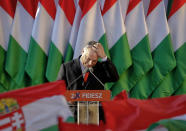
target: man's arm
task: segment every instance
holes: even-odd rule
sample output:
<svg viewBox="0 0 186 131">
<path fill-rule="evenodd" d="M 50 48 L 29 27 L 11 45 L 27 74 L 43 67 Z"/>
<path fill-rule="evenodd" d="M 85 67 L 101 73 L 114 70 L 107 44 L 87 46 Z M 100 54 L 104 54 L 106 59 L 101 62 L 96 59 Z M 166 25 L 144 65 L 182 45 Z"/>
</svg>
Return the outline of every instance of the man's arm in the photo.
<svg viewBox="0 0 186 131">
<path fill-rule="evenodd" d="M 107 81 L 105 82 L 116 82 L 119 78 L 119 76 L 117 70 L 115 66 L 108 57 L 106 61 L 102 61 L 101 63 L 103 70 L 104 71 L 106 75 L 104 79 Z"/>
</svg>

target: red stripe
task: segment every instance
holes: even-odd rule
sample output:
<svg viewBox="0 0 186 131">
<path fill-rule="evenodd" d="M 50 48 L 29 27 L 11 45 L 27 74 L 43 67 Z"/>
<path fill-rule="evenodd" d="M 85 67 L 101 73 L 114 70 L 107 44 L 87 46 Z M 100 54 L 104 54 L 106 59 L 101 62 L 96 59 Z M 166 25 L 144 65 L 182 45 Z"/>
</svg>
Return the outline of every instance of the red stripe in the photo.
<svg viewBox="0 0 186 131">
<path fill-rule="evenodd" d="M 57 82 L 53 82 L 40 85 L 31 87 L 29 87 L 8 92 L 0 94 L 0 99 L 5 98 L 13 98 L 17 100 L 20 106 L 23 106 L 32 102 L 38 100 L 42 98 L 48 97 L 56 95 L 64 95 L 66 88 L 65 81 L 55 81 Z"/>
<path fill-rule="evenodd" d="M 60 0 L 59 3 L 59 4 L 63 10 L 65 14 L 65 15 L 67 18 L 70 24 L 72 25 L 74 20 L 76 9 L 74 2 L 74 0 L 62 0 L 64 1 Z"/>
<path fill-rule="evenodd" d="M 186 0 L 173 0 L 172 7 L 170 13 L 168 17 L 168 19 L 178 11 L 186 2 Z"/>
<path fill-rule="evenodd" d="M 13 19 L 14 17 L 16 6 L 17 0 L 0 0 L 0 5 Z"/>
<path fill-rule="evenodd" d="M 151 0 L 149 6 L 147 16 L 160 4 L 161 1 L 162 3 L 162 0 Z"/>
<path fill-rule="evenodd" d="M 37 10 L 38 2 L 40 0 L 19 0 L 19 1 L 28 13 L 34 18 L 35 18 L 35 15 Z"/>
<path fill-rule="evenodd" d="M 48 13 L 53 19 L 54 20 L 55 19 L 56 11 L 56 6 L 54 0 L 40 0 L 41 2 L 41 3 Z"/>
<path fill-rule="evenodd" d="M 96 2 L 96 0 L 79 0 L 79 5 L 82 11 L 82 17 L 81 17 L 82 19 L 85 15 L 92 7 Z"/>
<path fill-rule="evenodd" d="M 142 0 L 130 0 L 129 3 L 127 11 L 127 14 L 138 5 L 141 1 Z"/>
<path fill-rule="evenodd" d="M 103 16 L 116 2 L 118 1 L 116 0 L 105 0 L 104 7 L 102 13 Z"/>
</svg>

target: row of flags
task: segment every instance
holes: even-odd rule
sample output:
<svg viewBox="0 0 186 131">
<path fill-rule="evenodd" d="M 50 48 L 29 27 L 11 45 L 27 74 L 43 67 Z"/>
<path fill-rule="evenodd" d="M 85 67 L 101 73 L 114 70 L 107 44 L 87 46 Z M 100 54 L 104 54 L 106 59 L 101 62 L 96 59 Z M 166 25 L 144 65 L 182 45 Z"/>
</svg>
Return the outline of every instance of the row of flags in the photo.
<svg viewBox="0 0 186 131">
<path fill-rule="evenodd" d="M 48 81 L 56 81 L 61 64 L 77 57 L 81 54 L 82 49 L 89 41 L 94 40 L 98 41 L 102 44 L 107 55 L 115 65 L 120 76 L 119 82 L 113 83 L 106 84 L 107 89 L 111 89 L 113 97 L 120 93 L 123 89 L 129 92 L 130 97 L 145 99 L 152 97 L 163 97 L 178 94 L 182 94 L 186 92 L 186 61 L 185 59 L 186 37 L 184 37 L 186 33 L 186 0 L 96 0 L 21 0 L 1 0 L 0 4 L 0 91 L 2 92 L 33 85 L 41 84 Z"/>
</svg>

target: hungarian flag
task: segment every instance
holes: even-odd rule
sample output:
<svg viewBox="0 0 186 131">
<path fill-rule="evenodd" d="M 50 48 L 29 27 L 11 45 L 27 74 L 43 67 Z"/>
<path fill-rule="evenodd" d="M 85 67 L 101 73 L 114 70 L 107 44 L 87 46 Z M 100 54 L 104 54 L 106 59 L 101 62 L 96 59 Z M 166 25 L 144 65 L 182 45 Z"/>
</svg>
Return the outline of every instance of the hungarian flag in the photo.
<svg viewBox="0 0 186 131">
<path fill-rule="evenodd" d="M 18 0 L 16 8 L 16 10 L 10 36 L 9 41 L 8 49 L 6 57 L 6 63 L 5 68 L 8 73 L 11 77 L 16 83 L 19 87 L 23 87 L 28 86 L 25 73 L 25 64 L 27 59 L 27 55 L 30 41 L 32 30 L 35 16 L 37 8 L 38 1 L 26 0 Z M 24 21 L 27 20 L 27 22 Z"/>
<path fill-rule="evenodd" d="M 131 52 L 132 60 L 133 64 L 126 73 L 127 76 L 124 81 L 126 82 L 128 86 L 127 88 L 130 90 L 134 87 L 139 80 L 152 68 L 153 64 L 150 48 L 150 45 L 148 32 L 146 23 L 145 18 L 144 12 L 143 3 L 141 0 L 131 0 L 128 7 L 127 14 L 125 22 L 126 27 L 127 31 L 127 35 Z M 132 97 L 136 97 L 138 94 L 138 92 L 132 90 L 131 93 L 130 91 Z"/>
<path fill-rule="evenodd" d="M 111 59 L 117 70 L 120 76 L 122 76 L 122 73 L 127 70 L 132 63 L 131 55 L 130 54 L 130 50 L 127 37 L 126 31 L 120 7 L 119 1 L 115 0 L 105 0 L 104 5 L 102 12 L 106 33 L 108 44 L 109 51 Z M 126 86 L 124 85 L 127 84 L 123 82 L 122 77 L 120 77 L 120 80 L 112 86 L 112 95 L 114 95 L 125 89 Z"/>
<path fill-rule="evenodd" d="M 154 67 L 137 83 L 133 89 L 134 90 L 139 94 L 135 96 L 138 98 L 145 99 L 149 97 L 153 91 L 164 79 L 167 74 L 173 70 L 173 69 L 176 65 L 176 61 L 174 55 L 171 38 L 169 29 L 167 21 L 164 3 L 162 0 L 151 0 L 150 3 L 147 15 L 146 21 L 149 33 L 149 37 L 152 55 Z"/>
<path fill-rule="evenodd" d="M 163 119 L 166 119 L 174 117 L 184 117 L 186 113 L 186 95 L 182 95 L 178 96 L 173 96 L 164 98 L 160 98 L 145 100 L 140 100 L 131 98 L 129 99 L 121 99 L 121 98 L 114 101 L 104 102 L 102 103 L 106 120 L 106 123 L 109 129 L 112 129 L 116 131 L 121 131 L 143 130 L 148 128 L 153 123 Z"/>
<path fill-rule="evenodd" d="M 87 45 L 88 42 L 92 40 L 98 41 L 103 45 L 104 49 L 105 52 L 108 57 L 110 57 L 109 55 L 108 46 L 106 41 L 106 37 L 105 30 L 101 13 L 99 3 L 96 1 L 98 0 L 79 0 L 79 7 L 81 8 L 82 14 L 80 17 L 80 23 L 78 32 L 77 37 L 74 53 L 73 59 L 79 57 L 84 46 Z"/>
<path fill-rule="evenodd" d="M 51 40 L 52 31 L 55 17 L 56 13 L 56 6 L 54 0 L 40 0 L 38 5 L 37 14 L 34 22 L 30 44 L 28 54 L 28 56 L 25 69 L 32 81 L 32 85 L 44 83 L 46 80 L 46 75 L 45 77 L 48 55 L 49 47 Z"/>
<path fill-rule="evenodd" d="M 71 31 L 76 9 L 74 2 L 74 0 L 60 0 L 58 4 L 58 6 L 55 20 L 53 30 L 52 35 L 49 52 L 47 68 L 46 72 L 46 76 L 49 82 L 50 81 L 55 81 L 57 78 L 60 67 L 64 60 L 65 53 L 67 45 L 69 41 Z"/>
<path fill-rule="evenodd" d="M 64 96 L 64 94 L 66 90 L 65 82 L 63 81 L 56 81 L 58 82 L 48 83 L 32 87 L 30 87 L 13 91 L 8 92 L 0 95 L 0 130 L 21 130 L 32 131 L 45 130 L 55 126 L 58 125 L 58 117 L 62 117 L 64 121 L 68 121 L 72 118 L 72 114 L 69 108 L 66 100 Z"/>
<path fill-rule="evenodd" d="M 76 7 L 76 11 L 73 24 L 71 30 L 69 41 L 67 45 L 67 47 L 65 55 L 64 62 L 67 62 L 73 59 L 74 52 L 77 38 L 79 28 L 82 12 L 82 11 L 79 4 L 79 1 L 74 0 L 76 1 L 74 1 L 75 5 L 77 3 Z"/>
<path fill-rule="evenodd" d="M 10 81 L 11 81 L 10 77 L 6 74 L 5 67 L 5 60 L 6 54 L 8 47 L 8 42 L 12 24 L 15 12 L 17 0 L 1 0 L 0 3 L 0 27 L 1 25 L 0 32 L 0 92 L 2 92 L 7 91 L 10 85 Z"/>
<path fill-rule="evenodd" d="M 175 69 L 167 75 L 165 79 L 154 92 L 152 95 L 152 97 L 163 97 L 172 95 L 177 90 L 183 85 L 183 83 L 186 79 L 186 62 L 185 58 L 186 54 L 185 49 L 186 51 L 186 38 L 184 34 L 186 34 L 186 13 L 185 15 L 186 9 L 186 1 L 184 0 L 174 0 L 172 4 L 172 7 L 168 18 L 168 22 L 172 39 L 173 44 L 174 54 L 176 58 L 177 65 Z"/>
</svg>

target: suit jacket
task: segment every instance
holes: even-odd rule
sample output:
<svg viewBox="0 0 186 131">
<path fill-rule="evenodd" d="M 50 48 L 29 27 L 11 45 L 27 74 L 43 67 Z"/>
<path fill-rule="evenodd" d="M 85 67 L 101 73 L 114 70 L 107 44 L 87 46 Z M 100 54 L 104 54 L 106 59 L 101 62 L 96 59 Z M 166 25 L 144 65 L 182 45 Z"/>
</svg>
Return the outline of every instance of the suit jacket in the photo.
<svg viewBox="0 0 186 131">
<path fill-rule="evenodd" d="M 70 90 L 104 90 L 104 88 L 96 78 L 90 73 L 89 74 L 88 78 L 86 83 L 84 83 L 84 79 L 83 77 L 81 68 L 80 63 L 80 57 L 78 58 L 73 60 L 67 63 L 64 63 L 61 67 L 60 71 L 61 79 L 66 81 L 67 87 Z M 99 60 L 93 68 L 93 72 L 101 81 L 101 82 L 105 84 L 107 82 L 114 82 L 118 80 L 119 78 L 117 71 L 115 67 L 110 60 L 110 59 L 107 58 L 107 60 L 103 62 L 99 62 Z M 77 77 L 81 76 L 79 79 L 74 82 L 73 82 Z"/>
</svg>

